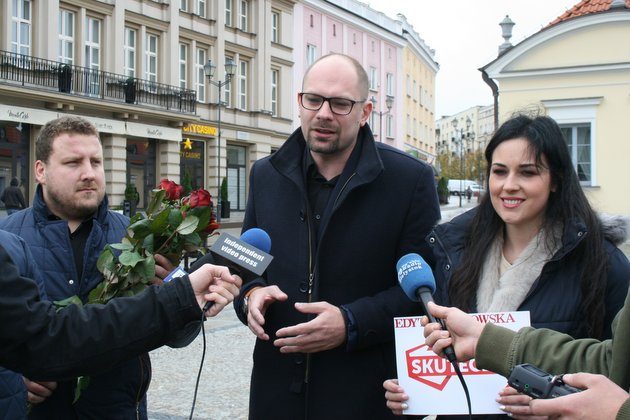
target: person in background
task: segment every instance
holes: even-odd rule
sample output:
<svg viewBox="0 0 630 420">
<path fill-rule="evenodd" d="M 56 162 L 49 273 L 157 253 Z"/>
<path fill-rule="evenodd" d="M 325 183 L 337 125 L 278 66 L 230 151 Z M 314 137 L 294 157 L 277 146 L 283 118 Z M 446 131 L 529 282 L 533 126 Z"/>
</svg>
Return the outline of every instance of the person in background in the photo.
<svg viewBox="0 0 630 420">
<path fill-rule="evenodd" d="M 5 204 L 7 215 L 10 215 L 22 209 L 26 208 L 26 204 L 24 196 L 19 186 L 19 180 L 15 177 L 11 179 L 9 187 L 5 188 L 0 196 L 0 200 Z"/>
<path fill-rule="evenodd" d="M 429 250 L 423 239 L 440 217 L 433 172 L 430 166 L 401 151 L 375 140 L 367 123 L 372 108 L 366 71 L 356 60 L 346 55 L 330 54 L 319 59 L 307 71 L 297 98 L 301 125 L 276 153 L 253 164 L 243 231 L 257 226 L 270 234 L 274 259 L 263 278 L 248 283 L 240 292 L 246 298 L 235 301 L 237 315 L 257 337 L 251 383 L 249 419 L 385 419 L 394 417 L 380 401 L 380 387 L 384 379 L 395 373 L 392 317 L 419 312 L 417 305 L 408 300 L 398 285 L 395 268 L 397 260 L 407 253 L 418 252 L 427 257 Z"/>
<path fill-rule="evenodd" d="M 623 304 L 630 278 L 630 262 L 616 246 L 627 238 L 625 219 L 612 219 L 604 224 L 591 207 L 581 187 L 563 136 L 557 123 L 549 117 L 518 115 L 506 121 L 494 134 L 485 151 L 487 165 L 488 193 L 483 196 L 479 206 L 445 224 L 437 226 L 427 239 L 432 246 L 435 259 L 436 302 L 457 307 L 467 312 L 530 311 L 531 326 L 550 328 L 579 338 L 588 337 L 603 339 L 611 337 L 611 322 Z M 500 393 L 498 400 L 505 412 L 511 414 L 528 410 L 529 397 L 517 393 L 509 387 Z M 402 388 L 393 380 L 383 383 L 387 392 L 399 394 Z"/>
<path fill-rule="evenodd" d="M 101 282 L 102 276 L 96 266 L 96 261 L 106 244 L 120 242 L 129 223 L 129 218 L 108 209 L 103 162 L 103 151 L 98 132 L 92 123 L 78 116 L 65 116 L 49 122 L 42 128 L 36 142 L 35 174 L 38 184 L 32 206 L 26 210 L 12 215 L 0 221 L 0 227 L 22 237 L 29 247 L 43 280 L 47 297 L 54 302 L 75 295 L 86 303 L 90 291 Z M 151 379 L 151 366 L 148 354 L 143 354 L 120 364 L 109 371 L 90 378 L 89 386 L 82 390 L 80 398 L 74 403 L 76 381 L 67 381 L 58 384 L 54 390 L 25 378 L 25 382 L 29 392 L 29 400 L 33 405 L 30 415 L 32 419 L 102 417 L 105 412 L 112 418 L 147 418 L 146 393 Z M 163 279 L 173 268 L 166 258 L 156 255 L 156 274 Z"/>
</svg>

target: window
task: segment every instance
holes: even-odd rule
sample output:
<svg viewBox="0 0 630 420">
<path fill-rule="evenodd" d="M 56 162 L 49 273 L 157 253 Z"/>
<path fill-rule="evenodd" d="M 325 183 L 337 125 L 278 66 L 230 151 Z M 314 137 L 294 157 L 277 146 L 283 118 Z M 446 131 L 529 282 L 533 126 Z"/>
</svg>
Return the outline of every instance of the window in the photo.
<svg viewBox="0 0 630 420">
<path fill-rule="evenodd" d="M 247 110 L 247 79 L 248 61 L 239 61 L 238 86 L 238 93 L 239 99 L 238 103 L 239 109 L 243 110 Z"/>
<path fill-rule="evenodd" d="M 418 92 L 417 87 L 417 83 L 415 79 L 413 82 L 413 88 L 412 92 L 413 100 L 416 101 L 417 101 L 417 94 Z"/>
<path fill-rule="evenodd" d="M 196 84 L 197 96 L 197 100 L 200 102 L 205 102 L 205 98 L 206 88 L 205 81 L 206 79 L 203 66 L 204 66 L 207 60 L 206 57 L 206 50 L 199 48 L 197 50 L 197 59 L 195 65 Z"/>
<path fill-rule="evenodd" d="M 417 121 L 415 117 L 413 120 L 413 135 L 414 139 L 417 138 Z"/>
<path fill-rule="evenodd" d="M 377 90 L 378 83 L 377 76 L 377 69 L 374 67 L 370 67 L 369 70 L 369 86 L 370 90 Z"/>
<path fill-rule="evenodd" d="M 201 17 L 206 17 L 206 0 L 198 0 L 197 3 L 197 14 Z"/>
<path fill-rule="evenodd" d="M 129 77 L 136 77 L 136 44 L 137 34 L 136 30 L 125 26 L 124 44 L 123 48 L 124 54 L 124 74 Z"/>
<path fill-rule="evenodd" d="M 593 97 L 591 98 L 584 98 L 549 100 L 542 101 L 547 111 L 547 115 L 557 121 L 568 145 L 574 167 L 582 186 L 594 186 L 598 185 L 597 174 L 597 131 L 597 111 L 603 97 Z"/>
<path fill-rule="evenodd" d="M 419 85 L 418 94 L 419 98 L 419 102 L 422 106 L 423 100 L 423 92 L 422 85 Z"/>
<path fill-rule="evenodd" d="M 179 46 L 179 85 L 181 89 L 186 89 L 187 85 L 187 67 L 188 45 L 180 43 Z"/>
<path fill-rule="evenodd" d="M 307 44 L 307 54 L 306 52 L 307 58 L 307 66 L 311 65 L 315 62 L 316 58 L 317 52 L 316 46 L 309 44 Z"/>
<path fill-rule="evenodd" d="M 100 34 L 101 22 L 98 18 L 86 17 L 85 34 L 85 65 L 89 70 L 87 75 L 89 79 L 88 85 L 89 87 L 89 93 L 92 95 L 99 95 L 100 89 L 100 44 L 101 32 Z"/>
<path fill-rule="evenodd" d="M 390 114 L 389 113 L 386 117 L 386 135 L 388 138 L 392 138 L 393 136 L 393 116 Z"/>
<path fill-rule="evenodd" d="M 410 77 L 408 74 L 406 77 L 406 92 L 407 96 L 410 96 L 411 90 Z"/>
<path fill-rule="evenodd" d="M 158 36 L 151 34 L 147 34 L 146 37 L 145 64 L 145 76 L 144 78 L 152 82 L 158 82 Z"/>
<path fill-rule="evenodd" d="M 567 143 L 572 159 L 573 164 L 579 179 L 583 185 L 592 185 L 591 143 L 591 128 L 590 124 L 576 124 L 574 125 L 561 125 L 561 129 Z"/>
<path fill-rule="evenodd" d="M 225 25 L 228 26 L 233 26 L 232 17 L 232 13 L 233 5 L 232 0 L 225 0 Z"/>
<path fill-rule="evenodd" d="M 69 64 L 74 64 L 74 23 L 75 15 L 73 12 L 61 9 L 59 16 L 59 31 L 58 54 L 58 61 Z"/>
<path fill-rule="evenodd" d="M 369 118 L 369 125 L 373 133 L 374 137 L 378 137 L 378 132 L 376 125 L 376 117 L 375 112 L 371 112 Z M 383 140 L 379 138 L 379 141 Z"/>
<path fill-rule="evenodd" d="M 232 107 L 232 92 L 231 88 L 233 83 L 227 83 L 224 87 L 224 97 L 223 101 L 225 106 L 228 107 Z M 225 62 L 232 61 L 234 61 L 233 57 L 227 56 L 224 57 Z"/>
<path fill-rule="evenodd" d="M 333 37 L 336 37 L 336 24 L 333 24 Z"/>
<path fill-rule="evenodd" d="M 271 110 L 272 116 L 278 116 L 278 88 L 279 74 L 279 70 L 275 69 L 271 69 Z"/>
<path fill-rule="evenodd" d="M 278 12 L 272 11 L 271 18 L 271 41 L 275 43 L 279 43 L 279 31 L 280 17 L 280 13 Z"/>
<path fill-rule="evenodd" d="M 226 148 L 227 184 L 228 196 L 228 200 L 230 204 L 230 208 L 234 210 L 245 210 L 246 201 L 247 161 L 247 148 L 243 146 L 236 146 L 227 144 Z"/>
<path fill-rule="evenodd" d="M 393 74 L 391 73 L 387 73 L 386 76 L 386 94 L 390 96 L 394 96 L 394 81 Z"/>
<path fill-rule="evenodd" d="M 184 11 L 188 11 L 188 0 L 180 0 L 180 10 Z"/>
<path fill-rule="evenodd" d="M 13 13 L 11 25 L 12 36 L 11 41 L 11 46 L 12 52 L 26 55 L 30 55 L 31 49 L 31 0 L 13 0 Z"/>
<path fill-rule="evenodd" d="M 239 11 L 239 29 L 243 31 L 248 31 L 248 2 L 245 0 L 240 0 Z"/>
</svg>

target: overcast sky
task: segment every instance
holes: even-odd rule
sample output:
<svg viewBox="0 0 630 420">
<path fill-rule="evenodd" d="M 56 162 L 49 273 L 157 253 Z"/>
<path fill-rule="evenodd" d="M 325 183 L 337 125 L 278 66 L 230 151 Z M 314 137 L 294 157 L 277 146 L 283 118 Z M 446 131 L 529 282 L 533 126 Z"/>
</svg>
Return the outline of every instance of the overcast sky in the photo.
<svg viewBox="0 0 630 420">
<path fill-rule="evenodd" d="M 490 87 L 483 82 L 479 68 L 489 63 L 497 57 L 498 47 L 503 41 L 499 24 L 507 13 L 516 24 L 513 28 L 512 44 L 514 45 L 537 32 L 568 9 L 579 2 L 579 0 L 362 0 L 373 8 L 395 19 L 397 13 L 402 13 L 420 36 L 435 52 L 435 59 L 440 65 L 436 82 L 436 118 L 445 115 L 451 115 L 476 105 L 491 105 L 492 99 Z"/>
</svg>

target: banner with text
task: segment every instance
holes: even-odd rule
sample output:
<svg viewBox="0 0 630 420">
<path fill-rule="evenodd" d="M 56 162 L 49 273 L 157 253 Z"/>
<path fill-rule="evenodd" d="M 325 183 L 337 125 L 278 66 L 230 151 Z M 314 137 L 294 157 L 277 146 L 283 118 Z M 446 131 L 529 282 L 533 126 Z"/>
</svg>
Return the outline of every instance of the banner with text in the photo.
<svg viewBox="0 0 630 420">
<path fill-rule="evenodd" d="M 426 345 L 419 317 L 400 317 L 394 319 L 397 369 L 399 382 L 409 396 L 408 409 L 403 412 L 408 415 L 455 414 L 468 414 L 468 410 L 464 390 L 451 364 L 446 359 L 439 357 Z M 469 389 L 473 414 L 503 414 L 495 400 L 499 391 L 508 384 L 505 378 L 495 373 L 477 368 L 473 360 L 458 364 Z M 470 314 L 482 323 L 492 322 L 513 330 L 531 325 L 529 311 Z"/>
</svg>

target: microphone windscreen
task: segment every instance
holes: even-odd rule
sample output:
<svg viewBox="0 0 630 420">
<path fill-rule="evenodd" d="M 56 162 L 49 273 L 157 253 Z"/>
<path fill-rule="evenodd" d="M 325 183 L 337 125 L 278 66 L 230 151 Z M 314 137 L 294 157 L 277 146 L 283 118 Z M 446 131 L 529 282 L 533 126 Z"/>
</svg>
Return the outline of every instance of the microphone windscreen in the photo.
<svg viewBox="0 0 630 420">
<path fill-rule="evenodd" d="M 269 235 L 263 230 L 259 228 L 251 228 L 241 234 L 240 239 L 245 242 L 266 253 L 269 253 L 271 248 L 271 240 Z"/>
<path fill-rule="evenodd" d="M 432 294 L 435 292 L 436 286 L 435 280 L 431 269 L 421 256 L 415 253 L 411 253 L 405 255 L 398 260 L 396 268 L 399 282 L 403 290 L 410 300 L 415 301 L 419 300 L 416 294 L 417 290 L 422 287 L 428 288 Z"/>
</svg>

